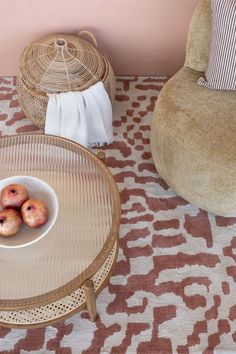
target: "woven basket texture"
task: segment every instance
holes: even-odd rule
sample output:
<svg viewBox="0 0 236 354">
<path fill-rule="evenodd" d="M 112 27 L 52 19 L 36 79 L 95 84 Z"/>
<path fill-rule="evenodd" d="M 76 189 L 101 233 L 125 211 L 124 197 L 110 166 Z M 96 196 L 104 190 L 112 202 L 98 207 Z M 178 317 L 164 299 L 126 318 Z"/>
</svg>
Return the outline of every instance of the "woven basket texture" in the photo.
<svg viewBox="0 0 236 354">
<path fill-rule="evenodd" d="M 60 34 L 58 35 L 50 35 L 34 42 L 30 43 L 23 52 L 20 59 L 19 71 L 17 79 L 17 92 L 19 101 L 26 116 L 32 120 L 40 129 L 44 129 L 48 98 L 47 93 L 54 93 L 85 90 L 99 81 L 103 81 L 106 90 L 112 102 L 114 100 L 115 80 L 113 70 L 107 58 L 94 46 L 84 39 L 76 35 Z"/>
</svg>

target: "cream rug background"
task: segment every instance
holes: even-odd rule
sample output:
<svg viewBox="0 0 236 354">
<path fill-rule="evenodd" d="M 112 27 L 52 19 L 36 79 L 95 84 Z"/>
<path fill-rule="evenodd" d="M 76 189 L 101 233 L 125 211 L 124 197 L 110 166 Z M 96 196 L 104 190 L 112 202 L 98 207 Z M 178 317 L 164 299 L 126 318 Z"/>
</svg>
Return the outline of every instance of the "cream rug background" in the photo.
<svg viewBox="0 0 236 354">
<path fill-rule="evenodd" d="M 86 312 L 79 313 L 63 323 L 36 330 L 18 330 L 0 329 L 0 354 L 46 353 L 67 354 L 106 354 L 136 354 L 184 354 L 193 353 L 216 354 L 236 353 L 236 219 L 226 219 L 209 214 L 191 205 L 176 195 L 159 177 L 154 167 L 150 151 L 149 139 L 152 114 L 157 97 L 165 81 L 163 78 L 148 78 L 124 77 L 118 78 L 114 118 L 115 142 L 106 148 L 107 163 L 116 179 L 121 194 L 122 206 L 122 223 L 120 231 L 120 248 L 118 262 L 109 284 L 98 297 L 97 302 L 99 317 L 96 323 L 90 323 Z M 33 131 L 37 129 L 24 116 L 19 107 L 16 95 L 14 78 L 0 78 L 0 130 L 2 135 Z"/>
</svg>

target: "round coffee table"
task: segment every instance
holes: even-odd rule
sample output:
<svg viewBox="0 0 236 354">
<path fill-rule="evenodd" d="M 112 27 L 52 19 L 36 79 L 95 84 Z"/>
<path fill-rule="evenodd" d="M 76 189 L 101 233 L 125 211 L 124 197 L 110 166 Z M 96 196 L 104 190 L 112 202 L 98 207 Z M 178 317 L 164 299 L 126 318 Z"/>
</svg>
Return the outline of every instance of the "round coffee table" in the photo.
<svg viewBox="0 0 236 354">
<path fill-rule="evenodd" d="M 9 327 L 40 327 L 68 317 L 86 306 L 92 321 L 96 318 L 96 296 L 106 284 L 117 258 L 118 242 L 118 235 L 121 211 L 119 193 L 113 177 L 105 165 L 103 161 L 81 146 L 69 140 L 53 136 L 37 134 L 4 137 L 0 139 L 0 158 L 1 164 L 0 179 L 18 175 L 34 176 L 48 183 L 55 190 L 59 204 L 59 212 L 55 223 L 53 227 L 44 238 L 33 244 L 26 247 L 15 249 L 0 248 L 0 324 Z"/>
</svg>

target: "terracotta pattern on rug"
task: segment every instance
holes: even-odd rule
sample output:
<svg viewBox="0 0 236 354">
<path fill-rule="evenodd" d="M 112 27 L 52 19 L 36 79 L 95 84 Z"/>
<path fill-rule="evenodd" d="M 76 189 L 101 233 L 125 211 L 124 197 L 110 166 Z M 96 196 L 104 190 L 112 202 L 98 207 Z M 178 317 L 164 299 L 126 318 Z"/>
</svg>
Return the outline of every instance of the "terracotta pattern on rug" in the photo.
<svg viewBox="0 0 236 354">
<path fill-rule="evenodd" d="M 34 330 L 0 329 L 0 354 L 46 353 L 67 354 L 106 354 L 135 354 L 188 354 L 194 353 L 213 354 L 236 353 L 236 219 L 217 217 L 195 207 L 176 195 L 159 176 L 153 164 L 150 149 L 150 125 L 155 103 L 159 93 L 165 82 L 165 78 L 151 78 L 124 77 L 118 78 L 114 116 L 115 142 L 106 148 L 107 163 L 116 179 L 120 192 L 122 203 L 122 222 L 120 232 L 120 247 L 118 261 L 113 275 L 108 285 L 97 298 L 97 305 L 99 316 L 96 323 L 91 323 L 85 310 L 66 321 L 46 328 Z M 14 78 L 0 78 L 0 127 L 1 135 L 35 131 L 37 128 L 25 118 L 19 107 L 16 94 Z"/>
</svg>

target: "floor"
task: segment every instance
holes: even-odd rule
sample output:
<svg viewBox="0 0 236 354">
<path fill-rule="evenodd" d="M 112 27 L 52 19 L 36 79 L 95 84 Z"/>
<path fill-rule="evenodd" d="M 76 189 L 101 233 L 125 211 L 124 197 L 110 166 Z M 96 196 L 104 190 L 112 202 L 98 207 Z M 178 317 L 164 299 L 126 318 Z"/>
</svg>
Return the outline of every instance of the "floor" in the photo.
<svg viewBox="0 0 236 354">
<path fill-rule="evenodd" d="M 191 205 L 174 193 L 159 176 L 154 166 L 150 150 L 150 126 L 155 103 L 166 79 L 154 77 L 119 77 L 117 81 L 116 100 L 114 110 L 114 122 L 115 142 L 106 148 L 107 162 L 117 182 L 122 202 L 122 222 L 120 230 L 120 247 L 117 265 L 108 285 L 98 297 L 97 302 L 99 316 L 96 323 L 90 322 L 85 311 L 74 316 L 68 320 L 46 328 L 34 330 L 13 330 L 0 328 L 0 354 L 23 354 L 27 353 L 42 354 L 95 354 L 100 353 L 105 354 L 189 354 L 193 353 L 216 354 L 236 353 L 236 218 L 226 219 L 209 214 Z M 0 78 L 0 129 L 1 135 L 35 131 L 36 127 L 26 119 L 21 111 L 17 101 L 14 78 Z"/>
</svg>

